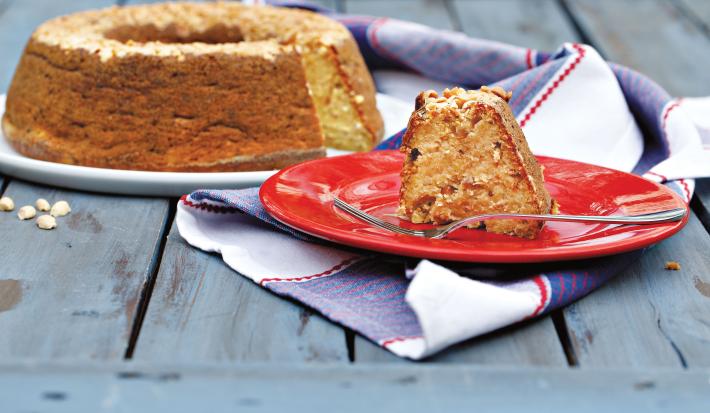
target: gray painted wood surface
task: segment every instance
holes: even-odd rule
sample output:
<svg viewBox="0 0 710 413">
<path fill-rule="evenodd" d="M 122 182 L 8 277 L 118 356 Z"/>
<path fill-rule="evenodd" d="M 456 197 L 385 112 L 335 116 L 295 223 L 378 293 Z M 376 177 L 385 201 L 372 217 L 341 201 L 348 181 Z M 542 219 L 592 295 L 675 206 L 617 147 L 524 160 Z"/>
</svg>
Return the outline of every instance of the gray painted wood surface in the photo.
<svg viewBox="0 0 710 413">
<path fill-rule="evenodd" d="M 226 369 L 219 367 L 166 367 L 125 365 L 107 368 L 73 366 L 44 368 L 4 366 L 0 375 L 0 399 L 4 401 L 3 413 L 40 412 L 49 411 L 61 413 L 104 411 L 135 412 L 226 412 L 241 411 L 270 412 L 317 412 L 326 411 L 349 412 L 377 411 L 438 412 L 480 411 L 510 412 L 533 411 L 560 412 L 706 412 L 710 399 L 710 372 L 706 370 L 635 370 L 581 371 L 574 369 L 496 369 L 467 366 L 417 365 L 307 366 L 250 364 Z"/>
<path fill-rule="evenodd" d="M 698 20 L 702 28 L 706 33 L 710 32 L 710 3 L 706 0 L 675 0 L 679 6 L 683 11 L 691 14 L 689 18 Z"/>
<path fill-rule="evenodd" d="M 354 350 L 355 366 L 322 374 L 318 363 L 283 371 L 283 362 L 347 362 L 348 354 L 343 330 L 294 304 L 272 295 L 227 268 L 218 257 L 187 247 L 172 228 L 134 354 L 142 362 L 238 361 L 231 373 L 197 373 L 194 380 L 178 388 L 151 387 L 151 396 L 136 395 L 136 401 L 167 393 L 181 408 L 191 406 L 181 396 L 204 394 L 205 400 L 271 407 L 275 388 L 280 389 L 291 411 L 300 408 L 291 402 L 314 388 L 338 400 L 356 400 L 355 407 L 378 400 L 351 398 L 348 388 L 385 398 L 383 405 L 401 408 L 409 398 L 384 391 L 397 382 L 402 388 L 424 390 L 415 408 L 454 407 L 473 391 L 489 404 L 506 398 L 490 388 L 509 389 L 517 383 L 550 400 L 549 388 L 589 389 L 597 403 L 630 400 L 649 403 L 645 406 L 683 408 L 680 403 L 700 400 L 690 390 L 705 390 L 687 377 L 709 379 L 705 373 L 682 373 L 680 367 L 708 367 L 710 281 L 707 254 L 710 238 L 695 216 L 681 234 L 661 244 L 607 286 L 563 311 L 573 357 L 582 368 L 577 377 L 547 370 L 527 374 L 521 365 L 565 365 L 565 359 L 551 319 L 547 318 L 464 343 L 421 364 L 401 363 L 410 372 L 401 376 L 378 376 L 374 373 L 398 366 L 358 364 L 400 359 L 356 336 Z M 113 360 L 123 357 L 135 320 L 139 299 L 152 272 L 162 229 L 169 216 L 167 201 L 85 194 L 12 182 L 6 192 L 15 198 L 49 196 L 55 191 L 71 201 L 76 212 L 60 221 L 60 229 L 42 233 L 27 222 L 19 223 L 13 214 L 0 214 L 0 233 L 14 236 L 0 241 L 0 331 L 13 331 L 13 335 L 0 334 L 0 362 L 19 358 Z M 697 22 L 707 22 L 704 3 L 694 0 L 632 2 L 568 0 L 569 8 L 586 34 L 608 57 L 646 72 L 675 94 L 708 94 L 708 35 Z M 351 13 L 391 16 L 546 50 L 576 34 L 556 1 L 493 3 L 489 1 L 399 1 L 392 3 L 353 0 L 333 3 Z M 70 11 L 104 6 L 112 2 L 81 0 L 71 2 L 0 0 L 0 91 L 6 87 L 20 53 L 33 28 L 47 18 Z M 115 383 L 121 375 L 66 370 L 59 372 L 19 370 L 21 378 L 0 375 L 0 381 L 13 382 L 33 393 L 40 410 L 62 398 L 35 383 L 77 383 L 78 389 L 96 385 L 99 399 L 109 404 L 115 391 L 135 392 Z M 511 370 L 469 370 L 452 367 L 443 373 L 426 370 L 446 363 L 509 365 Z M 274 366 L 254 369 L 275 372 L 260 376 L 251 371 L 240 379 L 237 365 L 247 361 L 279 362 Z M 595 369 L 621 366 L 644 367 L 667 366 L 670 370 L 602 374 Z M 695 211 L 707 211 L 710 183 L 700 181 Z M 80 403 L 99 400 L 73 390 L 62 400 Z M 291 393 L 291 374 L 309 378 L 301 391 Z M 264 395 L 240 397 L 234 389 L 258 387 L 264 387 Z M 674 273 L 662 269 L 664 261 L 679 260 L 683 270 Z M 151 380 L 172 384 L 178 376 L 154 373 Z M 535 399 L 527 389 L 511 405 Z M 437 395 L 447 395 L 449 381 L 454 395 L 443 401 Z M 697 17 L 697 21 L 682 12 L 681 4 Z M 674 404 L 654 404 L 673 397 Z M 70 410 L 82 405 L 66 403 Z"/>
<path fill-rule="evenodd" d="M 576 357 L 581 367 L 668 367 L 672 366 L 705 367 L 710 366 L 710 268 L 707 258 L 710 247 L 710 238 L 696 217 L 692 216 L 687 226 L 677 235 L 661 243 L 648 252 L 626 272 L 589 296 L 566 308 L 564 313 Z M 681 265 L 681 271 L 664 270 L 665 261 L 678 261 Z"/>
<path fill-rule="evenodd" d="M 578 36 L 574 29 L 556 0 L 508 0 L 504 1 L 488 0 L 452 0 L 452 13 L 464 33 L 473 37 L 485 38 L 546 51 L 554 51 L 565 42 L 578 41 Z"/>
<path fill-rule="evenodd" d="M 348 0 L 345 4 L 345 12 L 351 14 L 368 15 L 397 18 L 397 19 L 415 22 L 423 24 L 440 29 L 452 30 L 457 28 L 454 23 L 449 14 L 447 4 L 444 0 L 394 0 L 390 1 L 370 0 Z"/>
<path fill-rule="evenodd" d="M 621 63 L 641 71 L 654 79 L 672 94 L 682 96 L 701 96 L 710 94 L 710 43 L 710 39 L 672 4 L 666 1 L 598 0 L 565 0 L 573 14 L 594 44 L 603 52 L 608 59 Z"/>
<path fill-rule="evenodd" d="M 16 66 L 26 43 L 37 26 L 46 20 L 61 15 L 82 10 L 110 6 L 116 2 L 112 0 L 73 0 L 69 1 L 47 0 L 4 0 L 5 5 L 4 12 L 0 14 L 0 73 L 0 94 L 6 93 Z M 4 10 L 2 4 L 0 4 L 0 11 Z"/>
<path fill-rule="evenodd" d="M 46 360 L 54 359 L 107 360 L 122 359 L 127 348 L 143 287 L 152 273 L 158 246 L 168 212 L 168 202 L 164 200 L 97 195 L 62 190 L 12 181 L 5 192 L 15 200 L 16 211 L 0 213 L 0 331 L 0 361 L 23 359 Z M 67 216 L 58 218 L 58 227 L 50 232 L 37 229 L 34 221 L 19 221 L 16 215 L 19 206 L 33 203 L 40 197 L 53 201 L 64 199 L 70 203 L 73 211 Z"/>
<path fill-rule="evenodd" d="M 186 244 L 174 224 L 168 238 L 155 285 L 134 356 L 137 360 L 185 362 L 196 361 L 348 362 L 348 352 L 343 329 L 302 307 L 274 295 L 227 267 L 219 256 L 205 253 Z"/>
</svg>

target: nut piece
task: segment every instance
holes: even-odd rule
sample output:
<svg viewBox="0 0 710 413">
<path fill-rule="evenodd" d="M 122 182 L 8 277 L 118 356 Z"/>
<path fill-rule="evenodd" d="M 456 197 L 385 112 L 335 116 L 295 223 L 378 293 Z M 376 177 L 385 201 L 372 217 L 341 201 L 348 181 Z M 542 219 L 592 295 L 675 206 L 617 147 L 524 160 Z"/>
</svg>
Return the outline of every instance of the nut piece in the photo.
<svg viewBox="0 0 710 413">
<path fill-rule="evenodd" d="M 54 217 L 59 217 L 67 215 L 71 210 L 70 206 L 67 201 L 58 201 L 52 206 L 50 211 L 50 215 Z"/>
<path fill-rule="evenodd" d="M 50 230 L 56 228 L 57 224 L 56 220 L 53 216 L 49 215 L 41 215 L 36 221 L 38 228 L 46 230 Z"/>
<path fill-rule="evenodd" d="M 436 91 L 432 90 L 427 90 L 422 92 L 416 97 L 415 102 L 415 110 L 418 110 L 426 104 L 430 99 L 434 99 L 439 97 Z"/>
<path fill-rule="evenodd" d="M 677 271 L 681 269 L 681 267 L 679 263 L 675 261 L 667 261 L 665 264 L 665 268 L 666 270 L 670 270 Z"/>
<path fill-rule="evenodd" d="M 51 207 L 49 203 L 46 199 L 41 198 L 36 200 L 35 207 L 36 205 L 37 210 L 42 211 L 49 211 Z"/>
<path fill-rule="evenodd" d="M 499 86 L 495 86 L 491 88 L 487 86 L 481 86 L 480 91 L 488 93 L 491 93 L 496 95 L 508 102 L 512 96 L 512 91 L 507 91 L 503 89 L 503 88 Z"/>
<path fill-rule="evenodd" d="M 0 200 L 0 211 L 12 211 L 14 208 L 14 202 L 11 198 L 7 197 L 1 197 Z"/>
<path fill-rule="evenodd" d="M 26 220 L 34 218 L 36 215 L 36 211 L 34 207 L 29 205 L 28 205 L 21 207 L 18 212 L 18 218 L 21 220 Z"/>
</svg>

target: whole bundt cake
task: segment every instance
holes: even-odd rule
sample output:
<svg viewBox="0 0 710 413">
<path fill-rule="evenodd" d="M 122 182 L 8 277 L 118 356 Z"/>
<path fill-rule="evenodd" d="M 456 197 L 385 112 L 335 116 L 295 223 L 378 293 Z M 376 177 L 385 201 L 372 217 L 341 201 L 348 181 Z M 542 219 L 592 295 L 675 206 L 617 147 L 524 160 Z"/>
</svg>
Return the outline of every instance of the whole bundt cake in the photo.
<svg viewBox="0 0 710 413">
<path fill-rule="evenodd" d="M 2 126 L 9 141 L 22 154 L 39 159 L 72 164 L 110 168 L 165 171 L 242 171 L 280 168 L 307 159 L 324 156 L 324 145 L 346 150 L 368 150 L 383 136 L 383 122 L 375 106 L 375 88 L 354 40 L 348 30 L 336 21 L 312 12 L 235 3 L 167 3 L 89 11 L 53 19 L 40 26 L 30 38 L 9 89 Z"/>
</svg>

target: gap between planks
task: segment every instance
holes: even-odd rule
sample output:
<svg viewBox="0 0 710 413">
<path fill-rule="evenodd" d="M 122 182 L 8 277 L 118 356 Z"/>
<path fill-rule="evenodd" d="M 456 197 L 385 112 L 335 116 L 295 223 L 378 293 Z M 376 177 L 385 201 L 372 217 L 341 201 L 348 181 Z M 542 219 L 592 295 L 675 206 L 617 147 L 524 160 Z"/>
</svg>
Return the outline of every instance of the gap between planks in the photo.
<svg viewBox="0 0 710 413">
<path fill-rule="evenodd" d="M 132 327 L 131 333 L 124 357 L 126 359 L 131 359 L 141 331 L 143 321 L 149 305 L 153 290 L 158 274 L 169 232 L 176 214 L 176 209 L 177 199 L 170 199 L 168 211 L 165 217 L 160 235 L 160 240 L 159 244 L 155 250 L 148 270 L 149 274 L 142 290 Z"/>
</svg>

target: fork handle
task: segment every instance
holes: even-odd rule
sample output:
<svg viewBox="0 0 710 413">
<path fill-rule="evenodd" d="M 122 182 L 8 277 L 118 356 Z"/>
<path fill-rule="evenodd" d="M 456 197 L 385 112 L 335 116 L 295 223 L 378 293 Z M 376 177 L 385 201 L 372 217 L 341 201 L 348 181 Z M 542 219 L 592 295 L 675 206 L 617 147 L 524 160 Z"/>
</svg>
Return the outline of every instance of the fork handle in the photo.
<svg viewBox="0 0 710 413">
<path fill-rule="evenodd" d="M 646 214 L 627 216 L 606 216 L 543 214 L 487 214 L 463 219 L 457 222 L 457 224 L 463 224 L 471 222 L 495 219 L 526 219 L 552 221 L 575 222 L 607 223 L 628 224 L 651 224 L 676 221 L 682 220 L 686 213 L 686 208 L 676 208 L 674 209 Z"/>
</svg>

